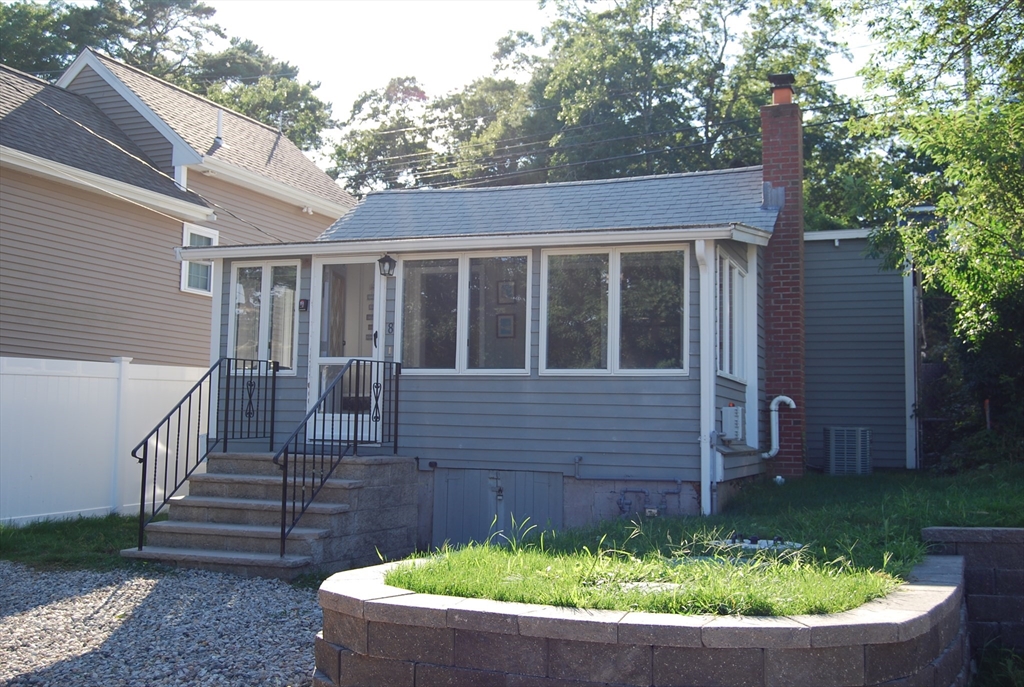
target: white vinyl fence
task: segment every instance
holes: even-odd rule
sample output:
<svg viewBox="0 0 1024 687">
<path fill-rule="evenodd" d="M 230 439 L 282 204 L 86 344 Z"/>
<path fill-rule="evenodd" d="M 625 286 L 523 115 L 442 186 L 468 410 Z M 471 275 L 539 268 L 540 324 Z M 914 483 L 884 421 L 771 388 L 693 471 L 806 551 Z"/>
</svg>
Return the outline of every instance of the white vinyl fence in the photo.
<svg viewBox="0 0 1024 687">
<path fill-rule="evenodd" d="M 206 372 L 203 368 L 130 364 L 132 358 L 113 358 L 110 363 L 0 357 L 0 523 L 21 524 L 37 520 L 112 513 L 138 513 L 141 467 L 129 453 Z"/>
</svg>

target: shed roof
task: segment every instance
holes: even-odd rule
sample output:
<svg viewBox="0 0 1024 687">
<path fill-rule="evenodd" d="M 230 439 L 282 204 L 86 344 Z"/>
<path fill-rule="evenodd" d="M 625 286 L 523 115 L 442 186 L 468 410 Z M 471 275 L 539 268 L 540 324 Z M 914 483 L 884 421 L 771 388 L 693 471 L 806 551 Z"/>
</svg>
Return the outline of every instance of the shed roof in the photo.
<svg viewBox="0 0 1024 687">
<path fill-rule="evenodd" d="M 339 219 L 319 237 L 319 241 L 342 241 L 600 231 L 606 231 L 719 226 L 737 224 L 771 232 L 779 209 L 762 207 L 762 171 L 760 166 L 737 169 L 655 176 L 489 188 L 392 190 L 368 194 L 354 209 Z"/>
<path fill-rule="evenodd" d="M 346 207 L 354 206 L 355 200 L 310 160 L 285 136 L 275 128 L 264 124 L 95 51 L 91 51 L 103 64 L 194 150 L 201 155 L 214 158 Z M 215 147 L 218 111 L 222 112 L 222 137 L 225 145 Z"/>
<path fill-rule="evenodd" d="M 38 157 L 201 206 L 207 207 L 196 195 L 180 189 L 173 180 L 159 172 L 141 149 L 90 100 L 4 65 L 0 65 L 0 136 L 3 146 Z"/>
</svg>

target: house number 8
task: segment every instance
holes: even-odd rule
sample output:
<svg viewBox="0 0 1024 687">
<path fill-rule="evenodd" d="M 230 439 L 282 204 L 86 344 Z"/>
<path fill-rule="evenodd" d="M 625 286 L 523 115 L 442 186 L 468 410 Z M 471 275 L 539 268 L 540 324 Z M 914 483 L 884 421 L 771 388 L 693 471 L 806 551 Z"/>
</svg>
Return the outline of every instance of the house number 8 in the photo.
<svg viewBox="0 0 1024 687">
<path fill-rule="evenodd" d="M 394 324 L 389 322 L 388 324 L 387 322 L 387 334 L 393 334 L 394 332 Z"/>
</svg>

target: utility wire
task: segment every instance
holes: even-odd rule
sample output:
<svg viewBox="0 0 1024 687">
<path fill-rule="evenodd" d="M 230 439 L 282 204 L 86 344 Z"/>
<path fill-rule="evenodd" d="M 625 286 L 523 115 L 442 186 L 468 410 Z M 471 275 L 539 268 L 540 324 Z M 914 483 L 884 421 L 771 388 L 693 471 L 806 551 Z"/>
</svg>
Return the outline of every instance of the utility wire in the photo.
<svg viewBox="0 0 1024 687">
<path fill-rule="evenodd" d="M 169 175 L 146 160 L 125 149 L 117 143 L 100 134 L 81 122 L 36 97 L 42 91 L 35 93 L 30 93 L 23 89 L 16 83 L 10 82 L 11 86 L 23 95 L 27 97 L 29 102 L 34 102 L 50 110 L 57 115 L 81 128 L 94 137 L 106 143 L 132 159 L 144 165 L 172 183 L 183 192 L 193 195 L 217 210 L 221 210 L 230 216 L 280 243 L 285 243 L 284 240 L 250 221 L 239 216 L 228 208 L 207 198 L 193 189 L 188 188 Z M 165 214 L 151 208 L 147 208 L 159 214 Z"/>
</svg>

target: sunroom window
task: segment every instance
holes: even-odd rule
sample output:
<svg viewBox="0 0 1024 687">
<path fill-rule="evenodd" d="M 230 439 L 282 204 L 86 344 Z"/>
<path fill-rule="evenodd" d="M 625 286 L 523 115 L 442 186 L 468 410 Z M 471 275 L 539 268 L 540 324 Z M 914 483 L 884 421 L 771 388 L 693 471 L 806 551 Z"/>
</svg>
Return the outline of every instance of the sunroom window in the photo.
<svg viewBox="0 0 1024 687">
<path fill-rule="evenodd" d="M 611 249 L 584 253 L 546 252 L 542 278 L 544 312 L 542 320 L 542 370 L 546 372 L 573 373 L 597 372 L 626 373 L 687 372 L 687 337 L 688 261 L 686 247 L 633 249 Z"/>
<path fill-rule="evenodd" d="M 298 264 L 261 264 L 236 265 L 232 280 L 233 310 L 230 322 L 229 347 L 232 357 L 250 360 L 273 360 L 278 362 L 282 370 L 294 370 L 296 345 Z"/>
<path fill-rule="evenodd" d="M 745 272 L 729 254 L 719 249 L 717 261 L 716 280 L 716 327 L 718 370 L 720 374 L 739 379 L 743 377 L 743 351 L 744 289 Z"/>
<path fill-rule="evenodd" d="M 402 260 L 402 310 L 401 346 L 403 370 L 432 370 L 454 372 L 525 372 L 529 337 L 528 304 L 529 260 L 527 255 L 474 256 L 465 254 L 451 257 Z"/>
</svg>

